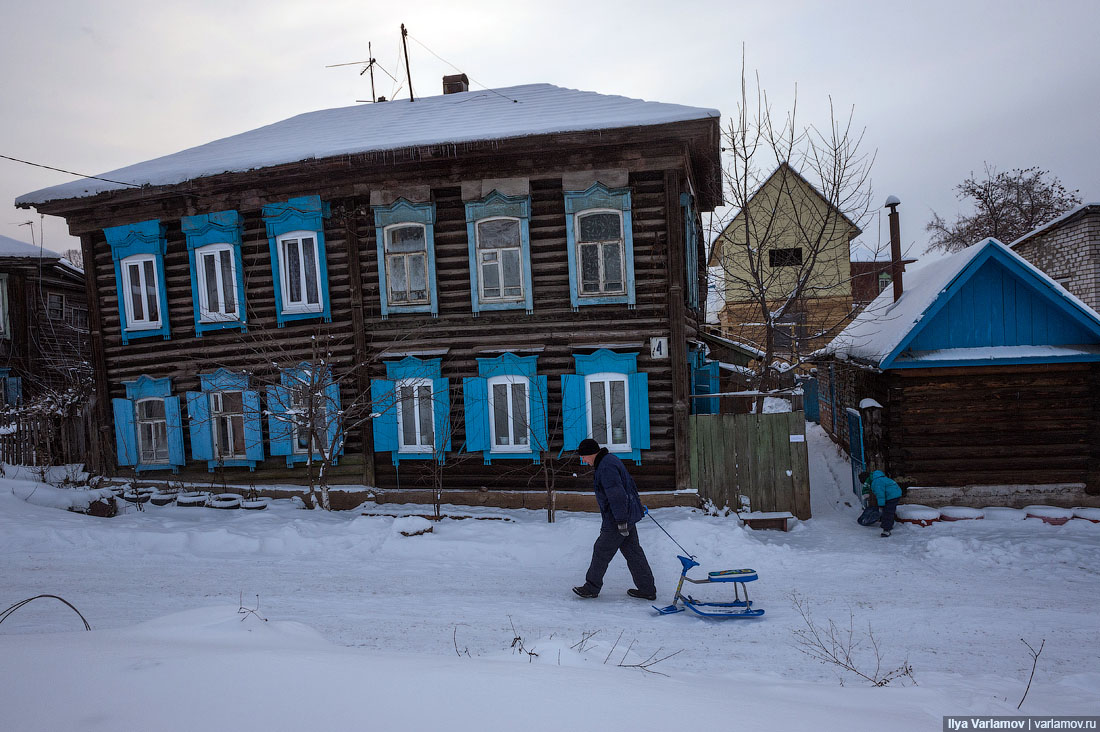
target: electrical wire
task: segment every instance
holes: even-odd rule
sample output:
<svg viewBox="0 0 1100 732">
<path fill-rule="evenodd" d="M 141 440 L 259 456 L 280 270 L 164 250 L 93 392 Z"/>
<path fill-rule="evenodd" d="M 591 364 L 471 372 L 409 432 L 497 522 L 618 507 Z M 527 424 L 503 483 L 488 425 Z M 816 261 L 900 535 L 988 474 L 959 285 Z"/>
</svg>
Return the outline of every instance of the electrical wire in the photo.
<svg viewBox="0 0 1100 732">
<path fill-rule="evenodd" d="M 438 55 L 423 43 L 409 33 L 407 36 L 413 40 L 435 57 L 446 64 L 459 73 L 466 73 L 450 62 Z M 470 79 L 479 86 L 483 87 L 484 89 L 515 103 L 519 103 L 519 100 L 507 96 L 489 87 L 467 74 Z"/>
<path fill-rule="evenodd" d="M 72 171 L 24 160 L 9 156 L 0 154 L 0 158 L 7 159 L 16 162 L 64 173 L 82 178 L 100 180 L 116 184 L 138 188 L 142 187 L 141 185 L 109 179 L 98 176 L 79 173 Z"/>
</svg>

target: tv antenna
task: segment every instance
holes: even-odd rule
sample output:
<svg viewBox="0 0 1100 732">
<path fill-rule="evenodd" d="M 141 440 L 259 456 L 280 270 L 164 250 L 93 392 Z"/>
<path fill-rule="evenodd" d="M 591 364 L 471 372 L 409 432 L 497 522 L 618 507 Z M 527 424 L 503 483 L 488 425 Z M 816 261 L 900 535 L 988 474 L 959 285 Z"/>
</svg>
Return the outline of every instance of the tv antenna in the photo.
<svg viewBox="0 0 1100 732">
<path fill-rule="evenodd" d="M 372 95 L 369 101 L 373 103 L 377 102 L 386 101 L 385 97 L 378 97 L 376 94 L 374 76 L 374 68 L 376 67 L 388 76 L 396 83 L 397 79 L 383 67 L 378 62 L 373 56 L 371 43 L 368 41 L 368 60 L 364 61 L 351 62 L 329 65 L 324 68 L 331 68 L 349 66 L 364 65 L 359 74 L 361 76 L 369 71 L 370 73 Z M 369 100 L 355 100 L 358 102 L 365 102 Z"/>
</svg>

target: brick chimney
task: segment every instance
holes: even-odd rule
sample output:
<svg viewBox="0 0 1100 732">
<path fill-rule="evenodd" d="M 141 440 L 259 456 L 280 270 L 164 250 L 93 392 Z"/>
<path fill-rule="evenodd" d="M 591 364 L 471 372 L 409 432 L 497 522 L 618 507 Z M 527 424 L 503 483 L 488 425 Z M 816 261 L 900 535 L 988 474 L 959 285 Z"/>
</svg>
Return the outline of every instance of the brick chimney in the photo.
<svg viewBox="0 0 1100 732">
<path fill-rule="evenodd" d="M 449 75 L 443 76 L 443 94 L 449 94 L 467 92 L 469 87 L 469 81 L 466 74 L 462 73 L 461 74 Z"/>
</svg>

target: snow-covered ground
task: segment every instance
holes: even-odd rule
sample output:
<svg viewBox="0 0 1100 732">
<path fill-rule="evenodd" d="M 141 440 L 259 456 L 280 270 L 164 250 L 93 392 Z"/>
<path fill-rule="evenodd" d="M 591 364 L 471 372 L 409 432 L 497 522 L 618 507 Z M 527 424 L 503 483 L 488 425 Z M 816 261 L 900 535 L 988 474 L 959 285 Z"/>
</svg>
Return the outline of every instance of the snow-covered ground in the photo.
<svg viewBox="0 0 1100 732">
<path fill-rule="evenodd" d="M 788 533 L 740 529 L 736 521 L 685 509 L 656 509 L 655 518 L 709 570 L 752 566 L 762 578 L 749 587 L 766 614 L 761 620 L 711 621 L 683 614 L 659 617 L 646 602 L 625 596 L 631 580 L 620 557 L 613 562 L 600 598 L 582 601 L 569 588 L 581 583 L 600 520 L 592 514 L 563 513 L 550 525 L 541 511 L 450 510 L 511 520 L 442 520 L 425 536 L 403 537 L 412 524 L 389 517 L 299 510 L 282 501 L 261 512 L 149 506 L 109 520 L 61 511 L 55 488 L 26 481 L 0 479 L 0 609 L 38 594 L 56 594 L 74 605 L 93 627 L 88 633 L 74 612 L 54 599 L 38 599 L 13 612 L 0 627 L 0 730 L 512 730 L 642 730 L 688 725 L 704 729 L 819 730 L 931 730 L 948 714 L 1015 714 L 1033 664 L 1026 642 L 1045 645 L 1021 714 L 1095 714 L 1100 710 L 1099 525 L 1078 519 L 1056 528 L 1036 520 L 955 522 L 924 528 L 900 526 L 889 539 L 856 524 L 845 464 L 819 428 L 809 426 L 814 518 Z M 806 627 L 794 599 L 800 596 L 818 625 L 854 623 L 860 665 L 875 665 L 865 632 L 873 627 L 884 670 L 909 662 L 915 677 L 878 689 L 810 659 L 797 648 L 795 631 Z M 676 546 L 647 518 L 640 535 L 658 579 L 659 605 L 669 603 L 679 571 Z M 656 652 L 661 676 L 630 668 Z"/>
</svg>

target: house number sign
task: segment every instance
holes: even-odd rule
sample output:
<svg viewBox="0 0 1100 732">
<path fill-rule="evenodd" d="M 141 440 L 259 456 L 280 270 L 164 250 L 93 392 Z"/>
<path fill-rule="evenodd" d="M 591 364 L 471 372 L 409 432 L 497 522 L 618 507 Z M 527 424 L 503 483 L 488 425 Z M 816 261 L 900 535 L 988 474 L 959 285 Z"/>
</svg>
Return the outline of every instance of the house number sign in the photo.
<svg viewBox="0 0 1100 732">
<path fill-rule="evenodd" d="M 650 339 L 651 358 L 660 359 L 668 358 L 668 337 L 655 337 Z"/>
</svg>

